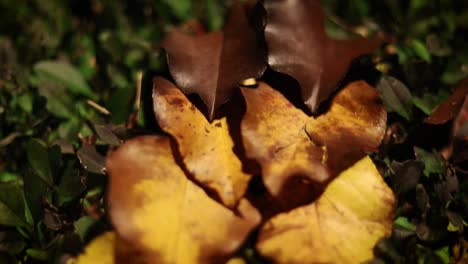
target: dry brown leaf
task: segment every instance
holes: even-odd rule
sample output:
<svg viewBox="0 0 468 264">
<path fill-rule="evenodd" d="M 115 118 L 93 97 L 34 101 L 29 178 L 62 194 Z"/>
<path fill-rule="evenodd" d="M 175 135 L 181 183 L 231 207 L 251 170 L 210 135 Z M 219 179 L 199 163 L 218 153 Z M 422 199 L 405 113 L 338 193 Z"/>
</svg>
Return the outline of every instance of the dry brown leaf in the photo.
<svg viewBox="0 0 468 264">
<path fill-rule="evenodd" d="M 117 233 L 127 247 L 133 247 L 147 263 L 219 263 L 224 260 L 238 248 L 253 228 L 257 226 L 260 221 L 259 213 L 244 199 L 240 201 L 235 213 L 213 200 L 199 187 L 190 181 L 175 161 L 169 139 L 165 137 L 143 136 L 128 141 L 108 157 L 106 164 L 110 175 L 109 192 L 110 215 Z"/>
<path fill-rule="evenodd" d="M 176 140 L 185 165 L 190 174 L 205 188 L 213 192 L 222 203 L 230 208 L 234 208 L 243 196 L 247 188 L 251 175 L 243 172 L 242 167 L 242 163 L 233 151 L 234 143 L 230 135 L 228 124 L 226 117 L 215 120 L 210 124 L 205 117 L 187 98 L 181 91 L 170 82 L 162 78 L 158 77 L 154 81 L 153 99 L 154 101 L 154 109 L 157 120 L 162 129 L 173 136 Z"/>
<path fill-rule="evenodd" d="M 426 118 L 425 123 L 433 124 L 437 125 L 445 123 L 457 117 L 468 93 L 468 77 L 459 83 L 455 88 L 451 96 L 446 100 L 435 108 L 432 112 L 430 116 Z"/>
<path fill-rule="evenodd" d="M 384 43 L 387 39 L 379 35 L 369 38 L 362 38 L 343 40 L 332 39 L 326 35 L 324 17 L 319 0 L 269 0 L 264 3 L 267 15 L 265 34 L 268 50 L 268 62 L 273 70 L 290 75 L 298 81 L 301 87 L 302 97 L 305 104 L 313 111 L 337 89 L 340 81 L 344 78 L 353 59 L 359 56 L 372 52 Z"/>
<path fill-rule="evenodd" d="M 257 246 L 259 253 L 277 263 L 297 264 L 320 263 L 361 263 L 373 257 L 373 247 L 380 238 L 390 235 L 393 221 L 393 212 L 395 201 L 392 191 L 385 183 L 370 158 L 366 157 L 342 173 L 329 184 L 320 198 L 313 203 L 276 216 L 269 220 L 260 231 Z"/>
<path fill-rule="evenodd" d="M 169 32 L 162 42 L 162 47 L 166 50 L 168 59 L 169 69 L 176 83 L 186 94 L 197 93 L 206 105 L 208 109 L 208 117 L 211 121 L 215 116 L 215 112 L 220 106 L 228 101 L 240 82 L 245 79 L 260 77 L 266 68 L 266 54 L 265 45 L 261 35 L 250 23 L 247 14 L 249 6 L 237 3 L 232 6 L 230 14 L 223 30 L 197 36 L 191 36 L 176 30 Z"/>
<path fill-rule="evenodd" d="M 363 157 L 364 151 L 375 149 L 380 143 L 385 133 L 386 113 L 376 90 L 363 81 L 358 81 L 350 84 L 337 94 L 332 102 L 328 112 L 316 118 L 307 116 L 304 112 L 296 108 L 281 94 L 264 83 L 260 83 L 257 89 L 242 88 L 242 92 L 246 101 L 247 110 L 242 121 L 241 130 L 247 156 L 258 161 L 262 168 L 264 184 L 273 196 L 280 196 L 292 180 L 297 177 L 311 182 L 312 186 L 322 186 L 341 171 Z"/>
</svg>

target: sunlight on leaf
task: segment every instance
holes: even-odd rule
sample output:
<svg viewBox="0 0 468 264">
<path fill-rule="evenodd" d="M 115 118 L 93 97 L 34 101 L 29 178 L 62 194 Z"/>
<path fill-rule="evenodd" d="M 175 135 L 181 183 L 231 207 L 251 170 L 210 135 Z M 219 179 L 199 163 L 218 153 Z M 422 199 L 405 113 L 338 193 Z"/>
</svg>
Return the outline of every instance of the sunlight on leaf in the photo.
<svg viewBox="0 0 468 264">
<path fill-rule="evenodd" d="M 260 220 L 259 214 L 245 198 L 240 201 L 235 213 L 213 200 L 199 187 L 186 178 L 183 172 L 174 159 L 169 139 L 165 137 L 146 136 L 136 138 L 128 141 L 108 157 L 107 166 L 110 176 L 109 204 L 111 208 L 110 215 L 119 237 L 130 247 L 140 252 L 143 259 L 147 259 L 151 263 L 219 263 L 224 260 L 238 248 L 253 228 L 259 224 Z"/>
<path fill-rule="evenodd" d="M 276 216 L 269 220 L 260 231 L 257 247 L 261 255 L 271 259 L 276 263 L 300 264 L 315 263 L 360 263 L 373 258 L 373 247 L 379 239 L 390 235 L 391 231 L 395 201 L 392 191 L 385 183 L 370 158 L 366 157 L 349 168 L 330 183 L 318 200 L 310 204 Z"/>
<path fill-rule="evenodd" d="M 70 264 L 90 264 L 94 263 L 105 264 L 111 264 L 115 263 L 114 252 L 115 250 L 116 236 L 114 232 L 108 232 L 99 236 L 89 243 L 86 247 L 83 253 L 79 255 L 75 262 L 68 263 Z"/>
<path fill-rule="evenodd" d="M 316 118 L 308 116 L 289 102 L 281 94 L 264 83 L 260 83 L 257 89 L 242 88 L 242 92 L 246 100 L 247 110 L 241 125 L 241 131 L 247 156 L 258 161 L 262 167 L 263 180 L 270 193 L 277 197 L 291 178 L 298 176 L 312 182 L 312 185 L 322 185 L 343 170 L 364 156 L 364 151 L 372 151 L 379 146 L 385 132 L 386 113 L 376 91 L 363 81 L 352 83 L 339 92 L 333 100 L 329 109 L 326 113 Z"/>
<path fill-rule="evenodd" d="M 163 130 L 172 135 L 178 143 L 178 148 L 189 172 L 202 186 L 211 190 L 217 195 L 222 203 L 231 208 L 235 207 L 237 203 L 243 196 L 245 192 L 251 176 L 243 172 L 241 162 L 233 151 L 234 143 L 230 135 L 229 129 L 226 117 L 215 120 L 210 124 L 203 114 L 193 105 L 181 91 L 170 82 L 159 77 L 154 80 L 153 96 L 156 119 Z"/>
</svg>

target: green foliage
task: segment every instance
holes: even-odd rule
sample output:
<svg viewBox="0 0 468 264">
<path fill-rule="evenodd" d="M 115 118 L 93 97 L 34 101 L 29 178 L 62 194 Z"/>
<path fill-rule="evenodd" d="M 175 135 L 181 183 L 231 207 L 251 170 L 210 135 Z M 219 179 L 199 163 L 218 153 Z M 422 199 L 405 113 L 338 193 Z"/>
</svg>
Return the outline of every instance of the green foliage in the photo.
<svg viewBox="0 0 468 264">
<path fill-rule="evenodd" d="M 103 163 L 104 156 L 131 135 L 149 132 L 153 120 L 143 113 L 144 99 L 139 113 L 135 113 L 135 96 L 140 74 L 145 72 L 144 87 L 151 82 L 152 73 L 165 71 L 164 55 L 157 46 L 162 37 L 172 26 L 197 18 L 210 30 L 217 30 L 223 25 L 229 1 L 202 0 L 82 1 L 16 1 L 0 0 L 0 153 L 0 263 L 53 263 L 66 254 L 75 254 L 95 235 L 110 228 L 103 201 L 107 181 Z M 375 56 L 377 66 L 383 66 L 385 75 L 378 86 L 390 114 L 388 126 L 398 128 L 375 157 L 391 184 L 393 175 L 389 163 L 415 159 L 424 164 L 421 178 L 399 198 L 394 235 L 381 251 L 380 260 L 394 263 L 404 260 L 413 264 L 435 258 L 435 263 L 447 263 L 452 254 L 451 248 L 458 242 L 454 238 L 466 236 L 468 185 L 464 174 L 442 159 L 433 149 L 440 150 L 444 136 L 423 140 L 429 130 L 422 122 L 436 106 L 449 96 L 451 86 L 468 76 L 468 52 L 465 39 L 468 34 L 468 2 L 463 0 L 360 1 L 326 0 L 332 26 L 328 31 L 341 38 L 380 31 L 392 32 L 397 41 Z M 262 263 L 249 243 L 240 253 L 251 263 Z"/>
</svg>

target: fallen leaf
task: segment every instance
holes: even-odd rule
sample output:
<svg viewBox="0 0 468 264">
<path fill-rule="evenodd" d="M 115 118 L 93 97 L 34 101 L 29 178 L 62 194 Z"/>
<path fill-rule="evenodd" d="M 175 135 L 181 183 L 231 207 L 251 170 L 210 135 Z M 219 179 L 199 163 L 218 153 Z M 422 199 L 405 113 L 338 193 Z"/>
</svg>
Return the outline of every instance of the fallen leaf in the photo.
<svg viewBox="0 0 468 264">
<path fill-rule="evenodd" d="M 188 180 L 183 171 L 175 161 L 169 139 L 165 137 L 145 136 L 129 140 L 109 156 L 106 163 L 110 176 L 109 196 L 110 216 L 118 234 L 122 241 L 141 252 L 142 257 L 150 263 L 220 263 L 228 258 L 243 242 L 252 229 L 256 227 L 260 221 L 259 213 L 246 199 L 241 200 L 235 212 L 228 209 L 210 198 L 200 187 Z"/>
<path fill-rule="evenodd" d="M 233 151 L 234 143 L 230 135 L 226 117 L 214 120 L 211 125 L 204 116 L 173 83 L 157 76 L 154 81 L 153 99 L 156 118 L 161 128 L 174 137 L 178 144 L 178 148 L 188 172 L 204 187 L 215 193 L 217 197 L 223 204 L 231 208 L 235 207 L 246 191 L 251 175 L 244 173 L 242 169 L 242 163 Z"/>
<path fill-rule="evenodd" d="M 115 250 L 116 236 L 114 232 L 106 232 L 96 238 L 87 245 L 83 253 L 77 257 L 75 264 L 89 264 L 93 263 L 108 264 L 115 264 L 114 252 Z"/>
<path fill-rule="evenodd" d="M 385 133 L 386 114 L 377 91 L 361 80 L 350 84 L 337 94 L 333 100 L 328 112 L 316 118 L 307 116 L 304 112 L 296 108 L 281 94 L 264 83 L 260 83 L 257 89 L 242 88 L 242 92 L 246 101 L 247 109 L 241 124 L 241 132 L 247 156 L 259 162 L 262 168 L 263 180 L 271 195 L 278 196 L 292 178 L 298 176 L 317 185 L 322 186 L 343 170 L 364 156 L 364 151 L 375 150 L 379 145 Z"/>
<path fill-rule="evenodd" d="M 455 89 L 451 96 L 445 101 L 434 109 L 430 116 L 426 118 L 425 122 L 431 124 L 442 124 L 447 122 L 456 118 L 461 109 L 466 97 L 468 93 L 468 78 L 460 82 Z"/>
<path fill-rule="evenodd" d="M 242 80 L 250 78 L 256 78 L 262 75 L 266 67 L 266 52 L 261 36 L 249 23 L 244 5 L 238 3 L 233 6 L 226 25 L 223 30 L 199 36 L 192 36 L 184 34 L 177 30 L 171 31 L 164 39 L 161 45 L 166 50 L 170 72 L 178 86 L 186 94 L 197 93 L 208 107 L 208 118 L 212 120 L 218 107 L 227 102 L 235 89 Z"/>
<path fill-rule="evenodd" d="M 329 184 L 320 198 L 311 204 L 297 208 L 289 212 L 280 214 L 269 220 L 260 231 L 257 243 L 257 248 L 260 254 L 272 260 L 276 263 L 300 264 L 315 263 L 360 263 L 373 258 L 373 248 L 378 240 L 391 234 L 395 201 L 392 191 L 385 183 L 370 158 L 365 157 L 342 173 Z"/>
<path fill-rule="evenodd" d="M 319 0 L 271 0 L 264 3 L 267 15 L 267 21 L 265 31 L 265 36 L 268 48 L 268 63 L 273 70 L 290 75 L 298 81 L 301 87 L 302 97 L 305 103 L 314 112 L 321 102 L 329 97 L 338 87 L 339 83 L 346 73 L 353 59 L 359 56 L 372 52 L 384 43 L 385 38 L 378 36 L 370 38 L 363 38 L 344 40 L 338 40 L 328 37 L 325 31 L 324 17 Z"/>
<path fill-rule="evenodd" d="M 452 129 L 452 139 L 450 143 L 453 150 L 450 154 L 452 159 L 453 163 L 462 168 L 467 169 L 468 153 L 468 97 L 466 97 L 460 111 L 458 115 L 454 121 Z"/>
</svg>

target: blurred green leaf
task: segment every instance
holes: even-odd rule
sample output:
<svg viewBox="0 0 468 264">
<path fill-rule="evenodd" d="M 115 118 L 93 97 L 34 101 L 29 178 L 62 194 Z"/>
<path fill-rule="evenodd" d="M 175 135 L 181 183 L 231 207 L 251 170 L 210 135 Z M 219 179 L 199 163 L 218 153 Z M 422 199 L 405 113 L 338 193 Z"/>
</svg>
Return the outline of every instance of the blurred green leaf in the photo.
<svg viewBox="0 0 468 264">
<path fill-rule="evenodd" d="M 431 62 L 431 55 L 430 53 L 423 42 L 417 39 L 411 39 L 410 44 L 417 56 L 429 63 Z"/>
<path fill-rule="evenodd" d="M 49 258 L 48 252 L 44 250 L 37 248 L 30 248 L 26 250 L 26 253 L 32 258 L 36 260 L 45 261 Z"/>
<path fill-rule="evenodd" d="M 82 241 L 86 241 L 87 237 L 90 232 L 90 229 L 94 226 L 99 223 L 97 220 L 89 216 L 84 216 L 82 217 L 76 221 L 74 223 L 75 232 L 79 235 Z"/>
<path fill-rule="evenodd" d="M 26 148 L 28 160 L 31 166 L 37 175 L 47 184 L 51 186 L 53 185 L 53 177 L 52 172 L 49 161 L 48 152 L 47 148 L 43 142 L 38 139 L 30 139 L 27 144 Z"/>
<path fill-rule="evenodd" d="M 57 81 L 64 84 L 69 88 L 71 92 L 77 95 L 83 95 L 93 99 L 97 98 L 96 94 L 91 90 L 83 76 L 73 65 L 60 61 L 43 61 L 38 63 L 34 66 L 34 70 L 38 73 L 41 78 L 48 80 Z"/>
<path fill-rule="evenodd" d="M 410 231 L 416 231 L 416 226 L 413 224 L 409 222 L 408 218 L 400 216 L 394 222 L 395 225 L 399 225 L 398 226 Z"/>
<path fill-rule="evenodd" d="M 74 102 L 72 98 L 66 91 L 65 87 L 61 84 L 48 81 L 44 81 L 39 84 L 38 88 L 39 94 L 46 98 L 47 102 L 46 107 L 49 112 L 55 116 L 63 118 L 71 118 L 75 115 L 73 110 Z"/>
<path fill-rule="evenodd" d="M 211 31 L 219 30 L 223 26 L 225 17 L 225 14 L 222 1 L 216 0 L 205 0 L 205 6 L 207 19 L 208 29 Z"/>
<path fill-rule="evenodd" d="M 170 0 L 161 0 L 169 6 L 176 17 L 182 20 L 186 20 L 190 18 L 192 15 L 192 1 L 190 0 L 176 0 L 178 1 Z"/>
<path fill-rule="evenodd" d="M 450 262 L 450 250 L 448 246 L 444 246 L 436 250 L 435 253 L 442 261 L 445 264 L 451 263 Z"/>
<path fill-rule="evenodd" d="M 61 206 L 73 200 L 79 196 L 86 188 L 82 182 L 80 174 L 80 170 L 76 169 L 77 164 L 74 162 L 70 162 L 67 166 L 62 175 L 57 189 L 58 195 L 58 204 Z"/>
<path fill-rule="evenodd" d="M 22 109 L 26 112 L 30 114 L 32 112 L 33 106 L 33 99 L 32 94 L 28 93 L 27 93 L 18 97 L 18 103 Z"/>
<path fill-rule="evenodd" d="M 422 148 L 414 147 L 414 152 L 416 156 L 416 158 L 424 163 L 424 175 L 428 177 L 432 174 L 444 174 L 446 170 L 446 168 L 444 160 L 439 154 L 426 151 Z"/>
<path fill-rule="evenodd" d="M 10 181 L 8 182 L 0 182 L 0 225 L 13 226 L 26 225 L 24 213 L 24 197 L 22 185 L 19 181 Z"/>
<path fill-rule="evenodd" d="M 42 218 L 43 214 L 43 199 L 46 194 L 48 189 L 48 185 L 44 181 L 44 180 L 31 170 L 26 170 L 23 175 L 24 181 L 24 193 L 27 206 L 31 219 L 29 219 L 28 223 L 33 224 Z"/>
</svg>

